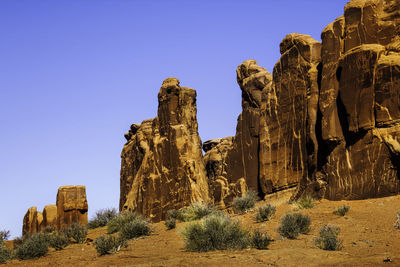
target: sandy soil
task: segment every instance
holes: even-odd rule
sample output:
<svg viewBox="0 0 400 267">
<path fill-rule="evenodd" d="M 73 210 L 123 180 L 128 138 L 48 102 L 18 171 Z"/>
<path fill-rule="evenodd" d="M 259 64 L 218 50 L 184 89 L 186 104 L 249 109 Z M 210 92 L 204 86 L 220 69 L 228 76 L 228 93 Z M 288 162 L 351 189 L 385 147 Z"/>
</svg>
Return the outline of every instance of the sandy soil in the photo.
<svg viewBox="0 0 400 267">
<path fill-rule="evenodd" d="M 119 253 L 99 257 L 90 241 L 82 245 L 74 244 L 61 251 L 50 250 L 48 255 L 39 259 L 23 261 L 15 260 L 4 266 L 195 266 L 253 266 L 257 265 L 272 266 L 400 266 L 400 230 L 396 230 L 393 226 L 397 213 L 400 209 L 400 196 L 383 198 L 353 201 L 340 201 L 336 202 L 324 200 L 316 202 L 314 208 L 300 211 L 311 216 L 312 220 L 312 231 L 306 235 L 300 235 L 297 240 L 283 239 L 276 231 L 281 217 L 296 208 L 296 204 L 287 204 L 283 198 L 268 200 L 268 202 L 277 205 L 277 211 L 272 220 L 261 224 L 255 222 L 255 211 L 239 216 L 233 215 L 233 217 L 240 219 L 244 226 L 250 229 L 259 228 L 267 231 L 274 240 L 266 250 L 249 249 L 238 251 L 216 251 L 204 253 L 185 252 L 183 240 L 179 234 L 179 228 L 183 227 L 185 223 L 177 223 L 177 229 L 167 231 L 163 223 L 164 222 L 153 224 L 154 230 L 150 236 L 129 242 L 129 247 L 121 249 Z M 343 240 L 343 249 L 339 251 L 324 251 L 314 246 L 314 238 L 318 236 L 319 228 L 325 224 L 334 224 L 341 228 L 340 236 Z M 350 212 L 343 217 L 333 214 L 334 208 L 344 204 L 350 205 Z M 105 233 L 105 228 L 89 231 L 88 237 L 93 240 L 98 236 Z M 266 201 L 260 201 L 257 206 L 265 205 Z"/>
</svg>

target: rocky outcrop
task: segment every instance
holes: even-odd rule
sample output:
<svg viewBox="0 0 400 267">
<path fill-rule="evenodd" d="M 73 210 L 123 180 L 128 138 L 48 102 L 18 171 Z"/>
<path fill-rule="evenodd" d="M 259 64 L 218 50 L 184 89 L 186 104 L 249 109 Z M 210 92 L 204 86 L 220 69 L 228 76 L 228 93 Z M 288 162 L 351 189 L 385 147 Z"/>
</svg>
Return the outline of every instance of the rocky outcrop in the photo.
<svg viewBox="0 0 400 267">
<path fill-rule="evenodd" d="M 58 190 L 56 203 L 57 207 L 57 229 L 62 229 L 75 223 L 83 225 L 87 225 L 88 219 L 87 213 L 88 211 L 88 205 L 86 197 L 86 190 L 85 186 L 61 186 Z"/>
<path fill-rule="evenodd" d="M 26 213 L 23 219 L 23 222 L 22 235 L 33 234 L 39 232 L 38 217 L 37 207 L 30 207 Z"/>
<path fill-rule="evenodd" d="M 399 38 L 400 28 L 400 3 L 396 1 L 382 1 L 377 0 L 361 1 L 352 0 L 345 6 L 344 15 L 326 27 L 322 33 L 322 73 L 319 106 L 321 114 L 321 139 L 318 158 L 318 169 L 314 174 L 304 178 L 300 187 L 300 194 L 308 193 L 334 200 L 345 199 L 358 199 L 391 195 L 400 192 L 399 154 L 400 150 L 399 106 L 400 54 Z"/>
<path fill-rule="evenodd" d="M 46 205 L 43 210 L 43 223 L 44 227 L 50 226 L 51 227 L 57 228 L 57 205 Z"/>
<path fill-rule="evenodd" d="M 143 121 L 140 125 L 134 123 L 125 135 L 127 142 L 124 146 L 121 154 L 120 203 L 120 210 L 130 210 L 140 213 L 154 221 L 158 221 L 165 218 L 166 213 L 169 209 L 180 208 L 193 202 L 208 201 L 209 197 L 205 166 L 202 155 L 200 138 L 198 132 L 196 98 L 196 90 L 179 86 L 179 80 L 175 78 L 167 78 L 163 83 L 158 95 L 158 116 L 153 119 Z"/>
<path fill-rule="evenodd" d="M 260 182 L 263 192 L 267 194 L 296 186 L 302 177 L 306 177 L 317 168 L 317 158 L 318 144 L 316 132 L 316 128 L 318 105 L 318 70 L 321 66 L 321 44 L 309 36 L 301 34 L 289 34 L 283 40 L 280 45 L 281 58 L 274 67 L 272 86 L 266 87 L 263 93 L 262 120 L 261 118 L 262 128 L 260 142 Z"/>
</svg>

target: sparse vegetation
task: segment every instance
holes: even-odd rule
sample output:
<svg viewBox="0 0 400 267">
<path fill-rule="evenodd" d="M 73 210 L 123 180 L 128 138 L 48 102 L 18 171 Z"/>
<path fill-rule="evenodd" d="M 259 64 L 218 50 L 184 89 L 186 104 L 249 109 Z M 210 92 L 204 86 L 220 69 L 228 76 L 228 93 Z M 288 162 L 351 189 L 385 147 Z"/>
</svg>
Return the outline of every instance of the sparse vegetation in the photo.
<svg viewBox="0 0 400 267">
<path fill-rule="evenodd" d="M 273 206 L 269 204 L 265 205 L 267 206 L 263 206 L 258 208 L 258 212 L 256 216 L 256 221 L 259 222 L 267 221 L 275 214 L 276 210 L 277 209 Z"/>
<path fill-rule="evenodd" d="M 173 209 L 167 211 L 167 219 L 173 219 L 183 221 L 183 218 L 181 210 Z"/>
<path fill-rule="evenodd" d="M 50 233 L 55 232 L 55 227 L 51 225 L 47 226 L 43 229 L 44 234 L 45 233 Z"/>
<path fill-rule="evenodd" d="M 109 236 L 103 235 L 99 237 L 98 237 L 93 243 L 97 251 L 100 256 L 104 255 L 109 254 L 117 253 L 124 244 L 125 241 L 121 239 L 114 236 Z"/>
<path fill-rule="evenodd" d="M 106 226 L 108 222 L 118 216 L 117 210 L 114 208 L 110 209 L 104 209 L 97 211 L 95 215 L 88 223 L 88 228 L 90 229 L 94 229 L 100 227 Z"/>
<path fill-rule="evenodd" d="M 7 261 L 11 259 L 12 254 L 11 250 L 10 250 L 3 245 L 5 244 L 0 244 L 0 264 L 4 264 L 8 262 Z"/>
<path fill-rule="evenodd" d="M 201 252 L 213 250 L 236 249 L 244 249 L 250 245 L 250 236 L 248 232 L 242 228 L 238 221 L 234 221 L 227 216 L 221 213 L 218 213 L 207 216 L 200 221 L 195 221 L 187 224 L 181 233 L 185 241 L 185 250 Z"/>
<path fill-rule="evenodd" d="M 166 220 L 164 224 L 165 224 L 166 228 L 169 230 L 174 229 L 176 226 L 176 219 L 174 218 L 170 218 Z"/>
<path fill-rule="evenodd" d="M 253 191 L 249 191 L 243 196 L 235 199 L 232 204 L 233 206 L 233 211 L 237 214 L 243 214 L 254 207 L 257 200 L 257 194 Z"/>
<path fill-rule="evenodd" d="M 316 246 L 324 250 L 332 250 L 330 251 L 340 250 L 342 247 L 342 240 L 338 239 L 338 236 L 340 232 L 340 228 L 336 226 L 325 225 L 320 229 L 319 236 L 319 237 L 315 239 L 315 242 Z"/>
<path fill-rule="evenodd" d="M 298 235 L 308 233 L 310 229 L 311 222 L 311 218 L 307 215 L 299 213 L 291 213 L 284 215 L 281 219 L 281 223 L 278 229 L 278 232 L 284 237 L 291 239 L 296 239 Z"/>
<path fill-rule="evenodd" d="M 15 250 L 15 257 L 21 260 L 24 260 L 38 258 L 46 255 L 48 251 L 48 247 L 49 239 L 48 234 L 44 233 L 36 233 L 38 234 L 34 234 L 21 243 Z"/>
<path fill-rule="evenodd" d="M 120 231 L 121 237 L 122 239 L 127 240 L 135 238 L 146 235 L 150 235 L 151 230 L 149 222 L 141 216 L 137 216 L 132 220 L 128 222 L 123 225 Z"/>
<path fill-rule="evenodd" d="M 86 239 L 87 233 L 88 231 L 86 226 L 84 226 L 75 223 L 70 226 L 63 229 L 62 230 L 61 232 L 67 236 L 68 238 L 72 238 L 76 243 L 83 243 Z"/>
<path fill-rule="evenodd" d="M 258 229 L 254 231 L 252 236 L 251 238 L 252 246 L 257 249 L 267 249 L 268 245 L 269 245 L 271 240 L 269 236 L 268 236 L 266 232 L 264 233 L 260 232 Z"/>
<path fill-rule="evenodd" d="M 400 211 L 398 211 L 397 216 L 396 223 L 395 221 L 394 226 L 396 229 L 400 229 Z"/>
<path fill-rule="evenodd" d="M 70 242 L 69 243 L 69 239 L 65 234 L 58 232 L 54 232 L 50 234 L 49 235 L 49 246 L 56 249 L 57 250 L 61 250 L 68 246 Z"/>
<path fill-rule="evenodd" d="M 297 201 L 297 208 L 300 209 L 310 209 L 314 207 L 314 199 L 312 197 L 308 196 L 305 196 L 301 198 Z"/>
<path fill-rule="evenodd" d="M 350 210 L 350 206 L 346 205 L 344 205 L 337 207 L 337 208 L 334 212 L 334 214 L 341 216 L 343 216 Z"/>
<path fill-rule="evenodd" d="M 137 217 L 134 213 L 129 211 L 126 211 L 119 214 L 119 215 L 110 220 L 107 224 L 107 233 L 112 234 L 112 233 L 119 232 L 126 223 L 133 221 Z"/>
<path fill-rule="evenodd" d="M 180 210 L 180 216 L 182 221 L 187 221 L 185 222 L 191 221 L 198 220 L 213 213 L 218 212 L 217 210 L 212 204 L 208 203 L 196 202 L 198 203 L 192 203 L 191 205 Z"/>
<path fill-rule="evenodd" d="M 0 230 L 0 243 L 1 245 L 4 241 L 8 240 L 8 239 L 10 235 L 10 231 L 6 230 L 2 230 L 1 232 Z"/>
</svg>

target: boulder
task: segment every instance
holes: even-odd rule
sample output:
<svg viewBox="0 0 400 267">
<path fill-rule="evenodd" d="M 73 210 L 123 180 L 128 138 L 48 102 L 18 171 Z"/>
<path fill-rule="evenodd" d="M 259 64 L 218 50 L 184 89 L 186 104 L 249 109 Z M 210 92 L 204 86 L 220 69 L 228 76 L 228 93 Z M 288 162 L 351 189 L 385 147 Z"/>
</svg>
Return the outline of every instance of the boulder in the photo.
<svg viewBox="0 0 400 267">
<path fill-rule="evenodd" d="M 86 197 L 86 190 L 85 186 L 61 186 L 58 190 L 56 203 L 57 207 L 57 229 L 60 230 L 75 223 L 86 225 L 88 221 L 88 217 L 87 213 L 88 209 L 88 205 Z"/>
<path fill-rule="evenodd" d="M 38 220 L 38 216 L 37 207 L 30 207 L 26 213 L 23 219 L 23 224 L 22 235 L 24 236 L 28 234 L 32 234 L 37 233 L 39 229 Z"/>
<path fill-rule="evenodd" d="M 52 227 L 57 228 L 57 205 L 46 205 L 43 210 L 43 221 L 44 227 L 48 227 L 48 226 Z"/>
<path fill-rule="evenodd" d="M 128 210 L 140 213 L 154 221 L 165 219 L 166 213 L 169 209 L 180 208 L 194 202 L 209 201 L 208 187 L 205 168 L 201 148 L 201 142 L 198 132 L 196 98 L 196 91 L 190 88 L 181 87 L 178 78 L 166 78 L 163 83 L 158 95 L 158 114 L 156 118 L 143 121 L 140 125 L 134 124 L 126 135 L 128 142 L 124 145 L 121 155 L 120 202 L 120 211 Z"/>
</svg>

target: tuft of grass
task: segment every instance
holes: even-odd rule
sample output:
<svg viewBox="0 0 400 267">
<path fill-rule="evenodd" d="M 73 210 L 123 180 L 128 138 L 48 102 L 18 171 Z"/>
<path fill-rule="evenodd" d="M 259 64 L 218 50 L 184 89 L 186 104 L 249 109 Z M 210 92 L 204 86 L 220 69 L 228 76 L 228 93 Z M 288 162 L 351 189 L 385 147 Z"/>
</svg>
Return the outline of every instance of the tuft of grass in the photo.
<svg viewBox="0 0 400 267">
<path fill-rule="evenodd" d="M 48 234 L 44 233 L 37 233 L 29 237 L 18 246 L 15 250 L 15 257 L 21 260 L 24 260 L 38 258 L 46 255 L 48 251 L 48 247 L 49 239 Z"/>
<path fill-rule="evenodd" d="M 276 208 L 273 206 L 269 204 L 268 204 L 265 206 L 259 207 L 258 212 L 256 216 L 256 221 L 259 222 L 268 221 L 275 213 L 276 212 Z"/>
<path fill-rule="evenodd" d="M 299 236 L 297 235 L 308 233 L 310 229 L 311 222 L 311 218 L 307 215 L 299 213 L 291 213 L 284 215 L 281 219 L 281 223 L 279 227 L 278 228 L 278 232 L 284 237 L 291 239 L 295 239 Z"/>
<path fill-rule="evenodd" d="M 112 254 L 116 253 L 120 250 L 121 246 L 124 246 L 125 242 L 123 239 L 113 236 L 109 236 L 103 235 L 95 239 L 94 243 L 93 243 L 99 255 L 100 256 L 108 254 Z"/>
<path fill-rule="evenodd" d="M 334 212 L 334 214 L 341 216 L 343 216 L 350 210 L 350 206 L 346 205 L 344 205 L 337 207 L 337 208 Z"/>
<path fill-rule="evenodd" d="M 397 216 L 396 222 L 394 224 L 394 228 L 399 229 L 400 229 L 400 211 L 398 211 Z"/>
<path fill-rule="evenodd" d="M 82 225 L 78 224 L 75 223 L 70 226 L 65 228 L 61 230 L 61 234 L 62 233 L 68 237 L 69 239 L 71 238 L 77 243 L 81 243 L 81 244 L 86 240 L 87 232 L 88 232 L 87 227 Z"/>
<path fill-rule="evenodd" d="M 310 209 L 314 207 L 314 199 L 312 197 L 308 196 L 305 196 L 303 197 L 297 201 L 297 208 L 300 209 Z"/>
<path fill-rule="evenodd" d="M 123 225 L 120 231 L 121 237 L 122 239 L 127 240 L 135 238 L 146 235 L 150 235 L 151 230 L 150 225 L 150 224 L 147 220 L 140 216 L 138 216 L 133 220 L 128 222 Z"/>
<path fill-rule="evenodd" d="M 97 211 L 96 211 L 95 215 L 88 223 L 88 227 L 89 229 L 93 229 L 105 226 L 107 225 L 107 223 L 113 219 L 118 216 L 117 210 L 114 208 L 110 209 L 104 209 Z"/>
<path fill-rule="evenodd" d="M 117 216 L 110 220 L 107 224 L 107 233 L 111 234 L 114 233 L 119 232 L 125 224 L 134 220 L 137 216 L 132 212 L 128 211 L 124 211 Z"/>
<path fill-rule="evenodd" d="M 49 235 L 49 241 L 48 239 L 49 246 L 57 250 L 61 250 L 68 246 L 70 242 L 68 236 L 62 233 L 58 232 L 54 232 L 50 234 Z"/>
<path fill-rule="evenodd" d="M 338 236 L 340 232 L 340 228 L 336 226 L 326 225 L 325 225 L 320 229 L 319 236 L 319 237 L 314 240 L 315 245 L 320 248 L 324 250 L 330 250 L 332 251 L 341 250 L 342 246 L 342 240 L 338 239 Z"/>
<path fill-rule="evenodd" d="M 234 199 L 233 204 L 233 211 L 237 214 L 243 214 L 250 210 L 254 207 L 257 200 L 257 194 L 253 191 L 248 191 L 244 196 Z"/>
<path fill-rule="evenodd" d="M 267 248 L 269 245 L 271 240 L 269 236 L 268 236 L 266 232 L 264 233 L 260 232 L 257 228 L 253 233 L 252 237 L 251 238 L 251 242 L 253 247 L 260 250 L 263 249 L 267 249 Z"/>
<path fill-rule="evenodd" d="M 212 204 L 208 203 L 196 202 L 197 203 L 193 203 L 189 206 L 182 209 L 181 209 L 180 213 L 180 218 L 181 220 L 186 222 L 191 221 L 198 220 L 211 214 L 214 213 L 218 212 L 217 210 Z"/>
<path fill-rule="evenodd" d="M 171 218 L 167 219 L 164 223 L 167 229 L 170 230 L 176 228 L 176 219 L 174 218 Z"/>
<path fill-rule="evenodd" d="M 248 232 L 242 228 L 239 222 L 231 220 L 229 217 L 221 213 L 215 213 L 217 214 L 212 214 L 204 218 L 200 221 L 195 221 L 185 225 L 184 229 L 180 230 L 185 242 L 185 247 L 187 251 L 193 251 L 202 252 L 214 250 L 237 249 L 243 249 L 250 246 L 250 236 Z"/>
</svg>

